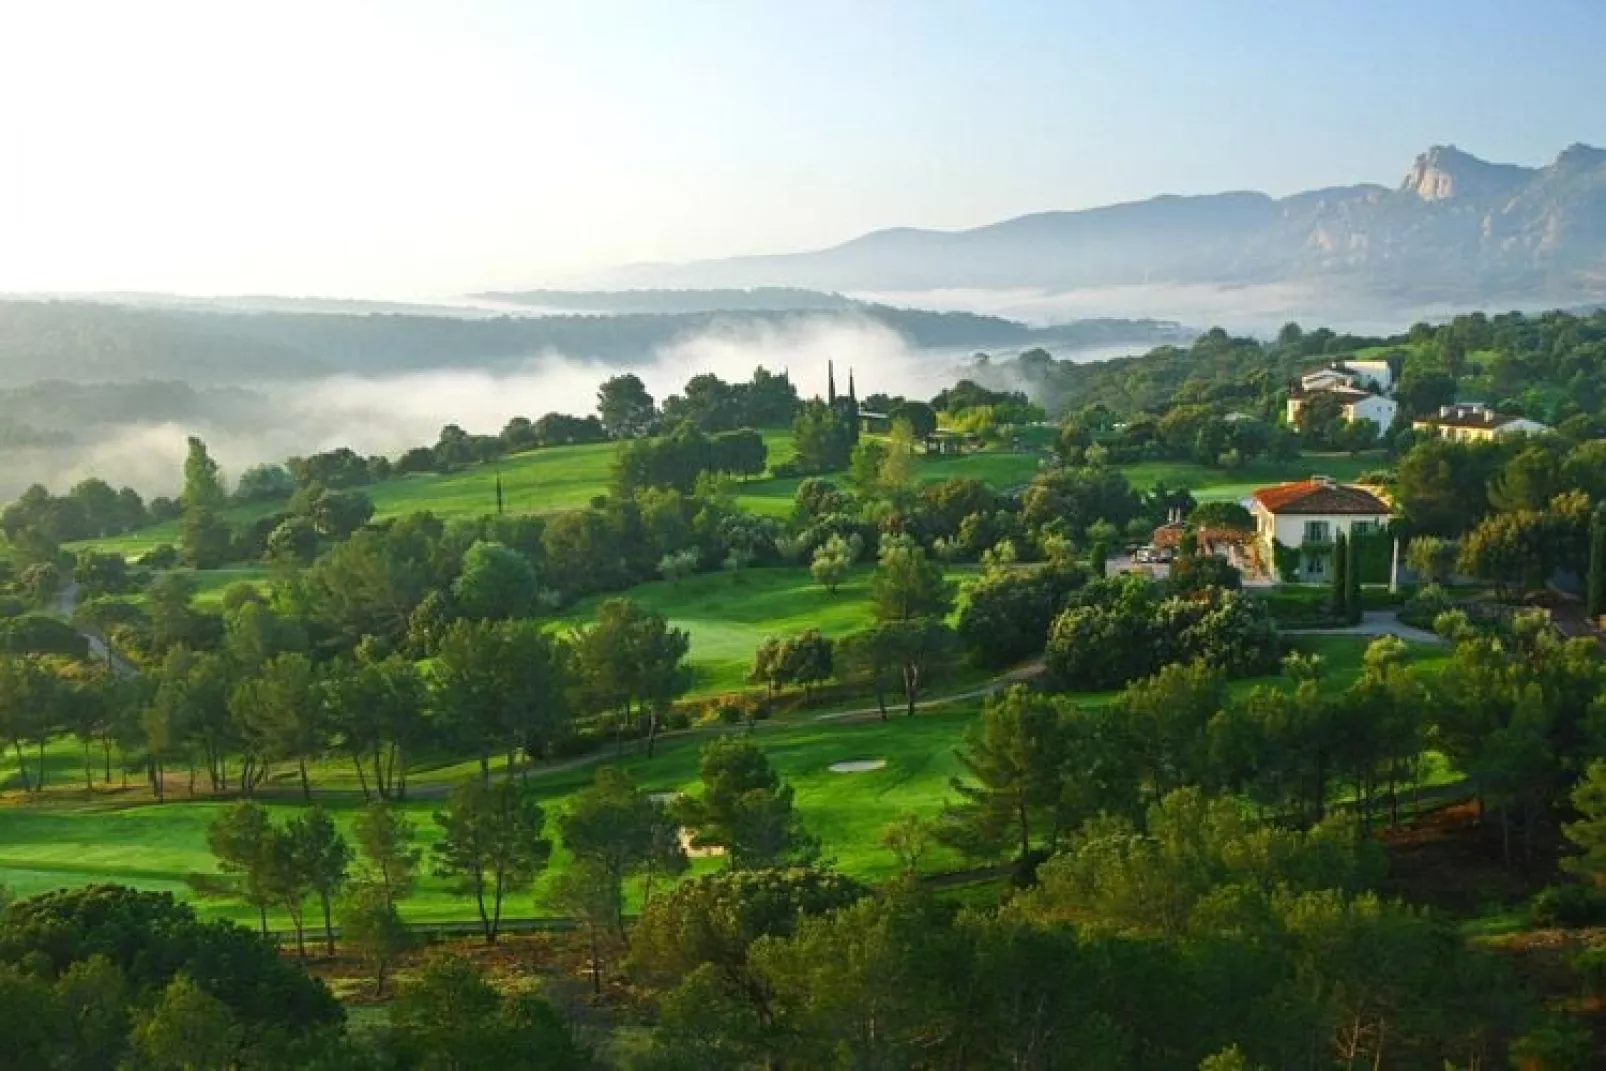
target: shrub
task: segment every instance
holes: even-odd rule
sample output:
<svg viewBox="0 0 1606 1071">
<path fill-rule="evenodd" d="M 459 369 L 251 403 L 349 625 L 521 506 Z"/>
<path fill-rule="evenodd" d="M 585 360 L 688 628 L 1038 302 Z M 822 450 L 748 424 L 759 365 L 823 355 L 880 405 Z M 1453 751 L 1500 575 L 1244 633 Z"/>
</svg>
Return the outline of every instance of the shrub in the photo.
<svg viewBox="0 0 1606 1071">
<path fill-rule="evenodd" d="M 141 555 L 137 561 L 140 566 L 155 569 L 170 569 L 176 567 L 179 562 L 179 555 L 175 547 L 170 544 L 160 544 Z"/>
<path fill-rule="evenodd" d="M 1529 906 L 1529 914 L 1534 925 L 1544 927 L 1581 928 L 1606 922 L 1606 894 L 1594 887 L 1580 883 L 1547 886 L 1534 896 Z"/>
<path fill-rule="evenodd" d="M 1410 626 L 1431 630 L 1438 616 L 1452 607 L 1452 601 L 1445 589 L 1436 584 L 1426 584 L 1403 603 L 1398 615 L 1401 622 Z"/>
</svg>

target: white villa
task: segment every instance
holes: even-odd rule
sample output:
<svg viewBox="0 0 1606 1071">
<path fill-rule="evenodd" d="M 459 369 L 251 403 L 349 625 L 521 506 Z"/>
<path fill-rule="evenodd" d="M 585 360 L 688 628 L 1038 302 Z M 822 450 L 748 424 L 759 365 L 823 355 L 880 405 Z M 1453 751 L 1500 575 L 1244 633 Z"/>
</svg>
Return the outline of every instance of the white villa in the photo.
<svg viewBox="0 0 1606 1071">
<path fill-rule="evenodd" d="M 1318 582 L 1330 577 L 1333 546 L 1338 534 L 1353 535 L 1381 530 L 1390 522 L 1391 506 L 1371 488 L 1338 483 L 1327 477 L 1317 476 L 1307 480 L 1258 489 L 1250 499 L 1249 509 L 1256 522 L 1256 539 L 1261 560 L 1271 566 L 1276 560 L 1275 547 L 1280 546 L 1301 552 L 1299 579 Z"/>
<path fill-rule="evenodd" d="M 1336 362 L 1327 367 L 1311 371 L 1301 376 L 1298 384 L 1290 387 L 1285 413 L 1288 424 L 1297 428 L 1304 405 L 1314 397 L 1328 395 L 1336 397 L 1339 401 L 1344 419 L 1351 422 L 1362 420 L 1372 421 L 1380 434 L 1391 428 L 1398 410 L 1397 403 L 1389 396 L 1394 385 L 1393 372 L 1387 361 L 1362 361 Z"/>
</svg>

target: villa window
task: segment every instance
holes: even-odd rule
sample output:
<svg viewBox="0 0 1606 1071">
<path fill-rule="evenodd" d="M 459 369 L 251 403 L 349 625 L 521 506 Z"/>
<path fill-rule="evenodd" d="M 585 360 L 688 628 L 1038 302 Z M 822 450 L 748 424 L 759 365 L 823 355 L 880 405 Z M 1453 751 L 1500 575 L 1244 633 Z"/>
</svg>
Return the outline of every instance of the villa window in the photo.
<svg viewBox="0 0 1606 1071">
<path fill-rule="evenodd" d="M 1331 524 L 1326 521 L 1306 521 L 1302 543 L 1307 544 L 1325 544 L 1331 542 Z"/>
</svg>

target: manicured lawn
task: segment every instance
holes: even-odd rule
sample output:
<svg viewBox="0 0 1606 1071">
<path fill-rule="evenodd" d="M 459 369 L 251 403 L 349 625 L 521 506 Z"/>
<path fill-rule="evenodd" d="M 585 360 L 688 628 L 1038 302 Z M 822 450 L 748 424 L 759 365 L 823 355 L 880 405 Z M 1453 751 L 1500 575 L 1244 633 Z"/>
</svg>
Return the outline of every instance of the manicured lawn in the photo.
<svg viewBox="0 0 1606 1071">
<path fill-rule="evenodd" d="M 1246 498 L 1259 488 L 1269 485 L 1305 479 L 1318 473 L 1341 481 L 1354 480 L 1365 472 L 1387 466 L 1382 453 L 1365 453 L 1357 456 L 1345 454 L 1304 454 L 1289 462 L 1257 462 L 1235 471 L 1212 468 L 1188 462 L 1147 462 L 1118 466 L 1134 489 L 1142 491 L 1161 481 L 1171 489 L 1188 488 L 1199 501 L 1235 501 Z"/>
<path fill-rule="evenodd" d="M 195 578 L 197 585 L 195 600 L 198 605 L 215 609 L 227 589 L 237 583 L 245 583 L 265 591 L 273 576 L 272 568 L 265 565 L 242 565 L 212 570 L 188 571 Z"/>
<path fill-rule="evenodd" d="M 722 694 L 743 689 L 756 649 L 771 636 L 786 636 L 814 628 L 834 639 L 865 628 L 873 622 L 868 590 L 872 565 L 860 564 L 833 595 L 815 582 L 806 567 L 748 569 L 736 575 L 721 572 L 701 574 L 674 582 L 661 581 L 639 585 L 622 594 L 667 617 L 672 625 L 689 631 L 691 639 L 689 659 L 694 675 L 693 696 Z M 581 601 L 554 620 L 561 626 L 575 627 L 591 622 L 600 603 L 611 596 L 599 596 Z M 948 578 L 959 584 L 977 571 L 975 566 L 949 566 Z"/>
<path fill-rule="evenodd" d="M 747 569 L 737 576 L 721 572 L 698 575 L 674 582 L 655 582 L 637 586 L 625 594 L 650 609 L 664 614 L 674 626 L 687 630 L 691 636 L 690 662 L 694 673 L 693 694 L 718 694 L 742 689 L 756 649 L 770 636 L 783 636 L 813 628 L 835 638 L 866 627 L 872 621 L 868 595 L 869 565 L 860 565 L 834 595 L 826 592 L 803 568 Z M 557 619 L 562 625 L 579 626 L 590 622 L 605 596 L 583 600 Z"/>
</svg>

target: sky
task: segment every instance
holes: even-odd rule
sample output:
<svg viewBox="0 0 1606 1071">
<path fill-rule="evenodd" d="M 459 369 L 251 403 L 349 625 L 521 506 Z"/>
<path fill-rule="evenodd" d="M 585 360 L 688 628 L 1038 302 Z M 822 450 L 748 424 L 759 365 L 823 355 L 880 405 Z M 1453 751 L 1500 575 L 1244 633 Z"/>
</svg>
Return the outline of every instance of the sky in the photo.
<svg viewBox="0 0 1606 1071">
<path fill-rule="evenodd" d="M 108 291 L 442 298 L 476 289 L 560 284 L 610 264 L 820 248 L 885 226 L 967 227 L 1038 210 L 1079 208 L 1167 193 L 1260 189 L 1276 194 L 1365 180 L 1393 184 L 1428 145 L 1450 142 L 1487 159 L 1542 165 L 1572 141 L 1606 145 L 1606 5 L 1594 0 L 1299 0 L 1043 2 L 917 0 L 457 2 L 0 0 L 0 291 Z"/>
</svg>

